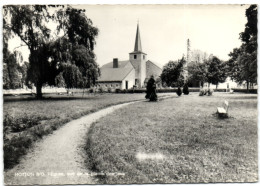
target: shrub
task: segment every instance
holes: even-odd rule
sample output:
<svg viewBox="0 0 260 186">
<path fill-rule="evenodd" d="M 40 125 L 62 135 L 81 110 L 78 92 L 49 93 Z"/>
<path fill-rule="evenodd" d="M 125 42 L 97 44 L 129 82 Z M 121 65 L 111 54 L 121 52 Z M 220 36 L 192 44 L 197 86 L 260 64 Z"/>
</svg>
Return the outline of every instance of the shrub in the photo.
<svg viewBox="0 0 260 186">
<path fill-rule="evenodd" d="M 204 96 L 204 91 L 205 90 L 201 89 L 199 95 L 200 96 Z"/>
<path fill-rule="evenodd" d="M 232 88 L 233 91 L 236 92 L 246 93 L 250 93 L 257 94 L 257 89 L 252 89 L 246 90 L 248 89 L 241 89 L 237 88 L 236 90 L 236 88 Z"/>
<path fill-rule="evenodd" d="M 13 132 L 20 132 L 37 125 L 39 125 L 41 120 L 44 120 L 49 119 L 45 116 L 46 117 L 36 116 L 32 116 L 24 114 L 23 116 L 16 118 L 13 117 L 7 113 L 4 118 L 4 122 L 3 120 L 5 130 L 11 130 Z"/>
<path fill-rule="evenodd" d="M 190 94 L 189 93 L 189 89 L 187 84 L 185 84 L 183 88 L 183 93 L 186 95 Z"/>
<path fill-rule="evenodd" d="M 177 95 L 180 96 L 181 96 L 182 92 L 181 88 L 179 86 L 176 92 Z"/>
<path fill-rule="evenodd" d="M 19 162 L 19 158 L 23 155 L 26 154 L 26 150 L 31 146 L 33 140 L 29 137 L 27 136 L 23 136 L 25 137 L 16 137 L 9 141 L 5 142 L 3 149 L 4 151 L 4 168 L 6 169 L 11 168 Z"/>
<path fill-rule="evenodd" d="M 93 93 L 94 92 L 92 88 L 90 90 L 89 88 L 89 93 Z"/>
<path fill-rule="evenodd" d="M 101 87 L 98 89 L 99 93 L 103 93 L 104 91 L 103 87 Z"/>
<path fill-rule="evenodd" d="M 214 91 L 213 89 L 208 89 L 208 96 L 212 96 L 212 95 Z"/>
</svg>

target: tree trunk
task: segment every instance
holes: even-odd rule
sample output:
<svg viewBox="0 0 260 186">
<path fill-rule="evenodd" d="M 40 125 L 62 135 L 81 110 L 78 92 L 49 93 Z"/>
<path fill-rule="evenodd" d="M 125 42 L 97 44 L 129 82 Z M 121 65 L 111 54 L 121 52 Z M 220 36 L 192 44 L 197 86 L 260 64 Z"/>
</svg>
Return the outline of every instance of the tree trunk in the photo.
<svg viewBox="0 0 260 186">
<path fill-rule="evenodd" d="M 216 84 L 216 91 L 218 87 L 218 84 Z"/>
<path fill-rule="evenodd" d="M 36 97 L 38 98 L 42 98 L 42 84 L 41 83 L 37 83 L 36 86 Z"/>
<path fill-rule="evenodd" d="M 249 81 L 245 82 L 247 83 L 247 94 L 249 91 Z"/>
</svg>

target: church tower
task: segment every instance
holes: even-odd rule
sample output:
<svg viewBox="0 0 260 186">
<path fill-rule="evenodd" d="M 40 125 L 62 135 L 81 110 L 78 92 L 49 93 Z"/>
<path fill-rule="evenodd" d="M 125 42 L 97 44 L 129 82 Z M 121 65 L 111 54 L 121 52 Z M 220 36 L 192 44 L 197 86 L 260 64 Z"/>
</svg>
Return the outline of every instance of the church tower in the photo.
<svg viewBox="0 0 260 186">
<path fill-rule="evenodd" d="M 146 56 L 147 54 L 142 51 L 141 41 L 139 28 L 139 24 L 138 22 L 137 27 L 136 36 L 134 50 L 133 52 L 129 53 L 129 59 L 133 66 L 134 66 L 135 70 L 135 85 L 140 88 L 144 86 L 144 82 L 146 77 L 146 60 L 147 62 Z"/>
</svg>

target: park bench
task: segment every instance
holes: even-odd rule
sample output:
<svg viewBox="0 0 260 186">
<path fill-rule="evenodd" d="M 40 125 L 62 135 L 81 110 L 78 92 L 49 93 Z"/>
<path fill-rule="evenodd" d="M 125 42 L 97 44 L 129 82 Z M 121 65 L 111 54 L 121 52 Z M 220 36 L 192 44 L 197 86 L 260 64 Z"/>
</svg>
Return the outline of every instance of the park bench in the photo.
<svg viewBox="0 0 260 186">
<path fill-rule="evenodd" d="M 224 118 L 224 117 L 228 117 L 228 109 L 229 105 L 228 101 L 225 100 L 224 102 L 224 106 L 222 107 L 217 107 L 217 110 L 218 116 Z"/>
</svg>

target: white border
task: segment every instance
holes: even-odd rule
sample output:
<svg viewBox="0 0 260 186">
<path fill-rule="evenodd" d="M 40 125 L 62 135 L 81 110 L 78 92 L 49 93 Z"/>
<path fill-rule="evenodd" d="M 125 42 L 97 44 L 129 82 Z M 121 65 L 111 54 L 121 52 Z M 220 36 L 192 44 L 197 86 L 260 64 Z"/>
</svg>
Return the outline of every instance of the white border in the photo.
<svg viewBox="0 0 260 186">
<path fill-rule="evenodd" d="M 1 102 L 0 117 L 1 122 L 0 129 L 0 158 L 1 156 L 0 165 L 0 185 L 4 185 L 3 174 L 3 131 L 2 119 L 3 109 L 2 86 L 2 42 L 2 29 L 3 25 L 2 18 L 2 6 L 8 4 L 259 4 L 259 0 L 120 0 L 94 0 L 96 1 L 90 0 L 73 0 L 75 1 L 67 0 L 12 0 L 1 0 L 0 3 L 1 7 L 0 26 L 0 39 L 0 60 L 1 58 L 0 73 L 1 77 L 0 84 L 0 97 Z M 243 185 L 241 186 L 250 185 L 255 185 L 259 183 L 235 183 L 231 185 Z M 227 185 L 225 184 L 217 183 L 215 184 L 206 184 L 209 185 Z M 258 67 L 258 82 L 260 82 L 260 78 L 259 74 L 260 71 Z M 260 158 L 258 149 L 258 168 L 259 170 L 259 160 Z M 258 31 L 259 29 L 259 12 L 258 10 Z M 258 111 L 258 124 L 260 120 L 259 117 L 259 108 Z M 259 140 L 259 136 L 258 139 L 258 148 L 260 150 Z M 260 134 L 260 130 L 258 125 L 258 134 Z M 259 53 L 259 44 L 258 46 L 258 55 Z M 198 185 L 205 185 L 203 184 L 195 184 Z M 258 56 L 258 63 L 259 61 L 259 54 Z M 260 102 L 258 99 L 258 106 Z M 169 185 L 175 185 L 173 184 L 166 184 Z M 183 184 L 177 184 L 180 185 L 185 185 Z M 192 183 L 188 185 L 193 185 Z M 259 177 L 258 179 L 260 179 L 260 175 Z M 259 171 L 258 174 L 259 176 Z"/>
</svg>

